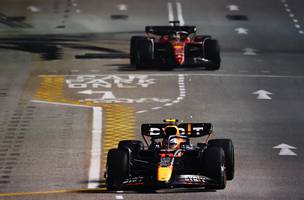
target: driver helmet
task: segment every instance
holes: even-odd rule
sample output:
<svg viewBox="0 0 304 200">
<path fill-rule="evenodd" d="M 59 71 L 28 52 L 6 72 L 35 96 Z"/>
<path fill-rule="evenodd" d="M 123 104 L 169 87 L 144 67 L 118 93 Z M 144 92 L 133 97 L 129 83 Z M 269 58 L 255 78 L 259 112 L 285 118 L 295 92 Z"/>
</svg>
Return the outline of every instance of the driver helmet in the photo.
<svg viewBox="0 0 304 200">
<path fill-rule="evenodd" d="M 180 135 L 180 131 L 177 125 L 177 120 L 175 119 L 170 119 L 166 120 L 163 120 L 169 125 L 164 128 L 164 132 L 167 137 L 167 139 L 164 139 L 163 143 L 168 143 L 168 148 L 174 150 L 178 149 L 181 147 L 181 143 L 187 142 L 187 138 Z"/>
<path fill-rule="evenodd" d="M 179 137 L 172 136 L 174 137 L 169 137 L 168 145 L 169 149 L 176 150 L 181 148 L 181 144 L 186 142 L 187 140 L 188 139 L 178 136 Z"/>
<path fill-rule="evenodd" d="M 172 39 L 176 39 L 177 40 L 181 38 L 180 33 L 176 31 L 172 31 L 170 34 L 170 38 Z"/>
</svg>

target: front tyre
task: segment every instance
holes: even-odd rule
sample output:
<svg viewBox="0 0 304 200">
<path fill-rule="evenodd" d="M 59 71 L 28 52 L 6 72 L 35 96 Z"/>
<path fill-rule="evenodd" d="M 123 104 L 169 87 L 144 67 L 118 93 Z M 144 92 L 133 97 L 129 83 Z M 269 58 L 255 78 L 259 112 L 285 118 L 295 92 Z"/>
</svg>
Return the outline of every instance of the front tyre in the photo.
<svg viewBox="0 0 304 200">
<path fill-rule="evenodd" d="M 203 163 L 204 167 L 203 174 L 208 177 L 215 181 L 215 184 L 213 185 L 206 186 L 207 189 L 224 189 L 226 186 L 226 176 L 224 164 L 225 160 L 225 155 L 223 149 L 218 147 L 211 147 L 206 149 L 203 156 Z"/>
<path fill-rule="evenodd" d="M 124 180 L 129 177 L 130 161 L 129 155 L 127 151 L 126 150 L 116 149 L 110 149 L 108 153 L 107 160 L 106 184 L 107 189 L 110 190 L 116 190 L 121 188 Z"/>
<path fill-rule="evenodd" d="M 211 147 L 219 147 L 223 149 L 225 154 L 225 163 L 227 178 L 227 180 L 232 180 L 234 177 L 235 167 L 234 148 L 233 144 L 231 139 L 213 139 L 208 142 L 208 146 Z"/>
</svg>

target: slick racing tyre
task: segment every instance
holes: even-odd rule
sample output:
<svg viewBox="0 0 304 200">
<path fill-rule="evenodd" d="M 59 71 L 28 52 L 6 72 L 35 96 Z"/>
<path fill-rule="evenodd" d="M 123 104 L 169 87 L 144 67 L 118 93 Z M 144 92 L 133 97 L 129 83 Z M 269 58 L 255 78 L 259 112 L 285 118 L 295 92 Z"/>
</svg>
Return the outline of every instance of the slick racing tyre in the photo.
<svg viewBox="0 0 304 200">
<path fill-rule="evenodd" d="M 136 57 L 135 58 L 132 62 L 134 62 L 136 69 L 143 69 L 147 66 L 152 63 L 154 53 L 153 46 L 153 42 L 147 38 L 143 37 L 144 38 L 139 38 L 136 43 L 136 46 L 135 55 L 131 55 Z"/>
<path fill-rule="evenodd" d="M 205 39 L 204 44 L 203 42 L 204 52 L 204 58 L 211 61 L 210 65 L 209 63 L 207 67 L 207 68 L 213 70 L 218 70 L 220 67 L 221 60 L 220 55 L 220 47 L 217 40 L 211 39 Z"/>
<path fill-rule="evenodd" d="M 136 157 L 138 155 L 139 151 L 144 149 L 144 145 L 142 141 L 134 140 L 123 140 L 121 141 L 120 141 L 118 145 L 118 149 L 126 149 L 130 151 L 131 151 L 131 155 Z"/>
<path fill-rule="evenodd" d="M 226 186 L 226 176 L 224 168 L 225 156 L 223 149 L 218 147 L 211 147 L 206 149 L 203 156 L 203 162 L 204 168 L 203 166 L 204 172 L 203 174 L 208 177 L 215 181 L 217 183 L 214 185 L 210 185 L 205 187 L 208 189 L 224 189 Z"/>
<path fill-rule="evenodd" d="M 134 66 L 136 65 L 136 56 L 138 48 L 138 41 L 143 40 L 141 39 L 145 39 L 145 37 L 143 36 L 133 36 L 131 37 L 130 48 L 130 63 L 133 67 Z"/>
<path fill-rule="evenodd" d="M 129 175 L 130 161 L 128 152 L 126 150 L 116 149 L 110 149 L 108 153 L 107 160 L 106 184 L 106 187 L 110 190 L 116 190 L 121 188 L 124 180 L 129 177 Z"/>
<path fill-rule="evenodd" d="M 231 180 L 234 178 L 235 166 L 234 151 L 234 147 L 231 139 L 215 139 L 209 141 L 208 144 L 209 147 L 219 147 L 223 149 L 225 154 L 225 164 L 226 170 L 227 180 Z"/>
</svg>

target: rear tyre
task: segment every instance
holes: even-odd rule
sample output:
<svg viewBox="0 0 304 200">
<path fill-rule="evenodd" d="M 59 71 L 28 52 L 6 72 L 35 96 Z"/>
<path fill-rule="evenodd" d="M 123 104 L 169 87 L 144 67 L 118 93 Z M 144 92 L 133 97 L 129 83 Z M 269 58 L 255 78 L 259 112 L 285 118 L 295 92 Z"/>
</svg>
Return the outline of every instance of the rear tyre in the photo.
<svg viewBox="0 0 304 200">
<path fill-rule="evenodd" d="M 153 45 L 152 41 L 146 38 L 142 38 L 137 41 L 137 48 L 135 58 L 135 63 L 136 69 L 143 69 L 147 67 L 152 62 L 153 58 L 154 51 L 153 49 Z"/>
<path fill-rule="evenodd" d="M 210 147 L 209 149 L 208 147 L 204 153 L 203 159 L 204 169 L 204 175 L 208 177 L 209 177 L 217 183 L 214 185 L 206 186 L 207 189 L 224 189 L 226 186 L 226 176 L 224 168 L 225 155 L 223 149 L 218 147 Z"/>
<path fill-rule="evenodd" d="M 204 42 L 203 47 L 204 45 L 204 58 L 211 61 L 210 65 L 209 63 L 207 67 L 207 68 L 211 70 L 218 70 L 220 67 L 221 60 L 220 55 L 220 47 L 218 41 L 213 39 L 206 39 Z"/>
<path fill-rule="evenodd" d="M 136 62 L 136 57 L 138 46 L 138 41 L 145 38 L 144 36 L 133 36 L 131 37 L 130 46 L 130 64 L 133 66 L 135 66 Z"/>
<path fill-rule="evenodd" d="M 110 149 L 108 153 L 107 160 L 107 171 L 106 182 L 106 186 L 108 190 L 116 190 L 121 188 L 123 182 L 129 175 L 130 161 L 128 152 L 126 150 L 116 149 Z"/>
<path fill-rule="evenodd" d="M 231 139 L 215 139 L 209 141 L 208 144 L 209 147 L 219 147 L 223 149 L 225 154 L 225 164 L 226 170 L 227 180 L 231 180 L 234 178 L 235 166 L 234 151 L 234 147 Z"/>
</svg>

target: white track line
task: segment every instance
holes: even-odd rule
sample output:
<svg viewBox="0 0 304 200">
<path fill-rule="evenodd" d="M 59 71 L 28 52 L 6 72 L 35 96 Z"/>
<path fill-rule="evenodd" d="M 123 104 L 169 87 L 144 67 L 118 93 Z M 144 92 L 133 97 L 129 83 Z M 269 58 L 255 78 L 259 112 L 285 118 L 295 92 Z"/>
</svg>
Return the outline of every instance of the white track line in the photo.
<svg viewBox="0 0 304 200">
<path fill-rule="evenodd" d="M 102 128 L 102 108 L 100 107 L 93 107 L 93 121 L 92 138 L 91 153 L 91 157 L 89 171 L 89 180 L 88 187 L 89 189 L 93 188 L 97 188 L 99 185 L 100 178 L 101 160 L 101 148 Z"/>
<path fill-rule="evenodd" d="M 115 199 L 120 200 L 120 199 L 124 199 L 122 195 L 117 195 L 116 194 Z"/>
<path fill-rule="evenodd" d="M 41 103 L 55 105 L 67 106 L 74 107 L 88 108 L 92 108 L 92 106 L 83 105 L 71 104 L 66 103 L 52 102 L 37 100 L 33 100 L 30 102 L 37 103 Z"/>
<path fill-rule="evenodd" d="M 233 74 L 207 73 L 203 73 L 197 72 L 199 73 L 192 73 L 182 74 L 186 77 L 193 76 L 201 76 L 220 77 L 233 77 L 246 78 L 244 77 L 253 78 L 284 78 L 303 79 L 304 77 L 304 75 L 274 75 L 254 74 Z M 96 74 L 80 74 L 78 75 L 40 75 L 37 77 L 54 77 L 63 76 L 67 77 L 80 76 L 96 76 Z M 166 77 L 167 76 L 177 76 L 180 74 L 168 73 L 164 73 L 160 74 L 156 73 L 153 73 L 149 74 L 132 74 L 135 75 L 142 75 Z M 117 76 L 128 76 L 131 74 L 114 74 Z M 103 74 L 106 75 L 113 75 L 111 74 Z M 79 106 L 80 107 L 85 107 L 80 105 Z M 73 106 L 78 106 L 77 104 Z"/>
<path fill-rule="evenodd" d="M 177 15 L 179 22 L 180 20 L 180 25 L 183 26 L 185 24 L 182 12 L 182 7 L 180 2 L 178 2 L 176 3 L 177 9 Z"/>
<path fill-rule="evenodd" d="M 185 75 L 183 74 L 178 74 L 178 82 L 179 96 L 177 98 L 170 102 L 165 104 L 162 106 L 154 107 L 149 110 L 157 110 L 161 109 L 165 107 L 173 106 L 175 104 L 180 103 L 180 101 L 184 99 L 186 95 L 185 80 Z M 135 113 L 139 114 L 148 112 L 148 110 L 140 110 Z"/>
<path fill-rule="evenodd" d="M 170 2 L 168 2 L 168 17 L 169 21 L 174 21 L 174 17 L 172 3 Z"/>
<path fill-rule="evenodd" d="M 303 29 L 302 29 L 300 24 L 298 24 L 299 20 L 297 19 L 296 18 L 295 14 L 293 14 L 291 9 L 290 9 L 288 4 L 286 0 L 281 0 L 282 3 L 285 8 L 285 10 L 291 18 L 293 22 L 295 27 L 298 31 L 298 33 L 302 35 L 303 33 L 304 35 L 304 33 Z"/>
<path fill-rule="evenodd" d="M 54 105 L 67 106 L 73 107 L 90 108 L 93 110 L 92 129 L 92 135 L 91 156 L 89 171 L 88 176 L 88 188 L 91 189 L 96 188 L 99 186 L 101 177 L 100 178 L 101 168 L 101 152 L 102 130 L 102 108 L 100 107 L 82 105 L 72 104 L 65 103 L 51 102 L 36 100 L 32 100 L 33 103 L 41 103 Z"/>
</svg>

